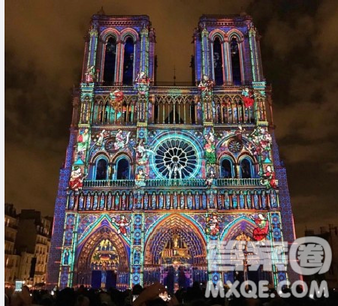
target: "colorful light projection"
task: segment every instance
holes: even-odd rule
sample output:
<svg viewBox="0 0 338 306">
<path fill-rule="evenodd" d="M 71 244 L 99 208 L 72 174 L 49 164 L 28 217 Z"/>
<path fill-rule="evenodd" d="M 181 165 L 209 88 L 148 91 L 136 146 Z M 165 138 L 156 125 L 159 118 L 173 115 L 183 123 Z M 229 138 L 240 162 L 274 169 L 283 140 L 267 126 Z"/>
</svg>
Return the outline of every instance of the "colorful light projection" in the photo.
<svg viewBox="0 0 338 306">
<path fill-rule="evenodd" d="M 285 215 L 291 214 L 291 207 L 282 208 L 279 184 L 286 185 L 286 177 L 279 164 L 275 174 L 274 158 L 278 158 L 268 126 L 265 106 L 267 93 L 259 69 L 254 29 L 246 25 L 238 29 L 225 29 L 223 25 L 210 31 L 204 22 L 200 23 L 196 43 L 196 86 L 168 88 L 154 87 L 154 32 L 147 17 L 128 17 L 117 27 L 113 17 L 108 17 L 111 26 L 103 28 L 97 15 L 89 32 L 89 42 L 86 47 L 83 76 L 79 97 L 81 101 L 78 118 L 73 121 L 72 138 L 67 157 L 67 171 L 61 172 L 57 218 L 65 218 L 64 227 L 59 219 L 59 250 L 54 253 L 60 258 L 59 283 L 60 287 L 91 283 L 91 271 L 104 271 L 108 268 L 117 272 L 117 286 L 121 288 L 160 280 L 167 281 L 174 270 L 182 276 L 181 283 L 211 279 L 215 281 L 223 277 L 221 273 L 208 269 L 206 259 L 207 251 L 206 246 L 209 241 L 248 240 L 277 242 L 283 241 L 281 209 Z M 223 63 L 224 71 L 216 87 L 211 73 L 213 65 L 209 43 L 216 44 L 217 64 Z M 109 40 L 114 44 L 115 58 L 113 67 L 104 62 Z M 273 275 L 275 284 L 287 277 L 286 273 L 275 269 Z M 239 64 L 234 68 L 227 61 L 234 49 Z M 114 68 L 110 73 L 110 85 L 105 78 L 108 67 Z M 231 46 L 224 40 L 220 46 L 216 40 L 228 36 Z M 243 39 L 249 39 L 250 50 L 243 48 Z M 286 225 L 288 236 L 292 233 L 291 224 L 287 220 Z M 253 80 L 246 80 L 249 70 L 253 73 Z M 284 200 L 289 196 L 285 190 L 281 193 Z M 250 30 L 250 36 L 241 32 Z M 174 276 L 175 286 L 180 283 Z M 245 81 L 245 86 L 236 83 Z"/>
</svg>

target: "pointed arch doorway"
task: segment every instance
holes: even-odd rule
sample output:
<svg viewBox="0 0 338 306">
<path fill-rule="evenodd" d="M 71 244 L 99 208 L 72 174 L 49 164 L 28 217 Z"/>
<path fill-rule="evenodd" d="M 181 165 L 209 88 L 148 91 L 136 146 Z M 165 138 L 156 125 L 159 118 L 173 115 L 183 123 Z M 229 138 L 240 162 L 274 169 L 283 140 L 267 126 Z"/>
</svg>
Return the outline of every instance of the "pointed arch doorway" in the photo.
<svg viewBox="0 0 338 306">
<path fill-rule="evenodd" d="M 203 235 L 198 227 L 191 220 L 180 214 L 174 214 L 159 222 L 152 230 L 145 242 L 144 285 L 149 284 L 156 281 L 160 281 L 167 286 L 169 292 L 173 292 L 180 288 L 186 288 L 191 285 L 195 281 L 201 282 L 207 280 L 206 247 L 206 243 Z"/>
<path fill-rule="evenodd" d="M 109 227 L 101 227 L 93 233 L 84 241 L 79 245 L 78 252 L 78 261 L 75 280 L 78 285 L 83 285 L 90 286 L 95 289 L 102 288 L 121 288 L 129 283 L 128 253 L 125 245 L 119 234 Z"/>
</svg>

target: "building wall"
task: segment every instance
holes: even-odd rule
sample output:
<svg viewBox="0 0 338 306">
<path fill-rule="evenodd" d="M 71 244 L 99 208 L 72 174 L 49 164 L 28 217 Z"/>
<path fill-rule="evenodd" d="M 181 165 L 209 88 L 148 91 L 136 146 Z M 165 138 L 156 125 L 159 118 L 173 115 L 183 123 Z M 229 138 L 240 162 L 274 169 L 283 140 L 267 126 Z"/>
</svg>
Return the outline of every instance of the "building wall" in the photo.
<svg viewBox="0 0 338 306">
<path fill-rule="evenodd" d="M 232 239 L 269 240 L 273 246 L 284 241 L 282 222 L 287 223 L 286 236 L 292 240 L 294 233 L 288 190 L 279 194 L 287 186 L 285 172 L 280 190 L 275 174 L 276 155 L 273 151 L 273 123 L 269 121 L 266 104 L 272 92 L 266 85 L 261 69 L 258 34 L 250 16 L 202 16 L 194 35 L 195 55 L 195 86 L 162 87 L 153 85 L 153 74 L 149 69 L 153 62 L 154 33 L 148 16 L 116 16 L 94 15 L 87 36 L 81 83 L 74 93 L 70 143 L 67 150 L 66 163 L 60 174 L 58 196 L 56 201 L 53 248 L 49 266 L 48 283 L 62 287 L 91 283 L 95 270 L 101 269 L 102 264 L 95 255 L 101 243 L 111 243 L 114 247 L 110 258 L 118 257 L 120 265 L 108 266 L 117 273 L 117 284 L 120 288 L 164 278 L 166 272 L 159 256 L 172 235 L 179 234 L 193 255 L 186 272 L 191 281 L 211 279 L 215 282 L 222 277 L 229 277 L 206 268 L 207 243 L 212 240 L 225 241 Z M 125 45 L 128 36 L 134 40 L 133 68 L 134 86 L 123 84 Z M 110 56 L 106 48 L 109 37 L 116 37 L 116 57 L 114 69 L 114 81 L 105 79 L 105 56 Z M 214 62 L 217 55 L 222 57 L 222 83 L 214 87 Z M 275 285 L 288 277 L 286 272 L 274 270 L 271 280 Z M 221 54 L 213 54 L 215 36 L 221 40 Z M 230 162 L 229 170 L 221 168 L 224 158 Z M 232 38 L 236 40 L 234 50 L 230 52 Z M 287 204 L 287 215 L 281 208 Z M 232 174 L 225 177 L 224 170 Z M 232 59 L 232 52 L 238 57 Z"/>
<path fill-rule="evenodd" d="M 34 254 L 29 253 L 25 252 L 21 252 L 20 257 L 20 263 L 18 276 L 18 280 L 23 280 L 27 282 L 27 284 L 33 285 L 33 284 L 30 278 L 31 265 L 34 255 Z"/>
<path fill-rule="evenodd" d="M 13 284 L 18 274 L 18 270 L 20 261 L 20 257 L 16 255 L 15 244 L 18 228 L 18 220 L 15 208 L 14 208 L 13 204 L 5 203 L 5 285 Z"/>
<path fill-rule="evenodd" d="M 46 283 L 46 268 L 50 249 L 51 217 L 42 218 L 40 212 L 33 210 L 24 210 L 18 215 L 14 212 L 14 207 L 6 204 L 5 227 L 5 277 L 6 285 L 14 285 L 15 280 L 23 280 L 32 285 Z M 36 257 L 36 264 L 33 278 L 31 278 L 31 273 L 32 263 L 35 259 Z"/>
</svg>

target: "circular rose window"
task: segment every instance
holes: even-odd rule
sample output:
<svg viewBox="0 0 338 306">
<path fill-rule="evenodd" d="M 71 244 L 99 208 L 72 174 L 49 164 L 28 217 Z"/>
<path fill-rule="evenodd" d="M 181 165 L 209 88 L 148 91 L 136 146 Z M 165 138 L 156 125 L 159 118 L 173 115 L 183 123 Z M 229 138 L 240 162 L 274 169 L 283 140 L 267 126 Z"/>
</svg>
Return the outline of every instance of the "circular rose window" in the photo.
<svg viewBox="0 0 338 306">
<path fill-rule="evenodd" d="M 161 142 L 157 147 L 155 153 L 155 162 L 156 170 L 164 177 L 170 179 L 181 179 L 188 178 L 196 171 L 197 165 L 197 153 L 195 148 L 188 142 L 182 139 L 168 139 Z"/>
<path fill-rule="evenodd" d="M 241 141 L 237 139 L 233 139 L 229 141 L 228 145 L 229 151 L 233 153 L 237 153 L 241 151 L 243 149 L 243 145 L 242 141 Z"/>
</svg>

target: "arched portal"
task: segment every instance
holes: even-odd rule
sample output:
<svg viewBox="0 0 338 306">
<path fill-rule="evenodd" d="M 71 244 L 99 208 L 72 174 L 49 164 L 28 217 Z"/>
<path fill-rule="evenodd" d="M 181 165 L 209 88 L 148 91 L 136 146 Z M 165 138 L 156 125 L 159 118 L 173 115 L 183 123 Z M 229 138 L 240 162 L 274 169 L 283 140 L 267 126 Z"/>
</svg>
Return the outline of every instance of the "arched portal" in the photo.
<svg viewBox="0 0 338 306">
<path fill-rule="evenodd" d="M 166 218 L 159 223 L 152 229 L 145 242 L 145 265 L 144 282 L 145 284 L 160 280 L 171 290 L 189 286 L 194 281 L 205 281 L 207 277 L 206 248 L 206 242 L 201 231 L 193 221 L 181 215 L 175 214 Z"/>
<path fill-rule="evenodd" d="M 102 226 L 94 232 L 78 246 L 77 253 L 77 265 L 75 266 L 74 285 L 85 285 L 98 288 L 103 287 L 109 288 L 128 283 L 128 279 L 127 279 L 129 272 L 128 261 L 128 252 L 125 244 L 119 234 L 112 228 L 107 226 L 106 226 Z"/>
</svg>

